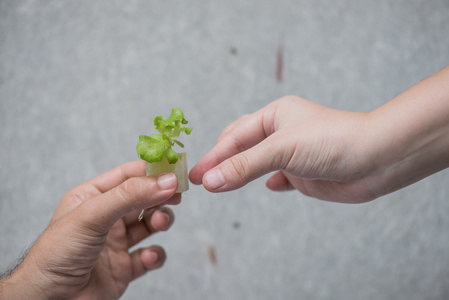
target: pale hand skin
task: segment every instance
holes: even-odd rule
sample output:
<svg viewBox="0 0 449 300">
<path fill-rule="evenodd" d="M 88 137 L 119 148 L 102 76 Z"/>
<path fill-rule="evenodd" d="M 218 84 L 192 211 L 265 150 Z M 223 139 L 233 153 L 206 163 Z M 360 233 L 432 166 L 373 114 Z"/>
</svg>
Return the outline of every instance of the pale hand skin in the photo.
<svg viewBox="0 0 449 300">
<path fill-rule="evenodd" d="M 328 108 L 295 96 L 286 96 L 272 103 L 255 113 L 243 116 L 229 125 L 219 137 L 216 146 L 203 157 L 191 170 L 189 176 L 193 184 L 203 184 L 206 189 L 212 192 L 222 192 L 236 189 L 261 176 L 273 171 L 277 171 L 267 182 L 268 188 L 276 191 L 296 189 L 308 196 L 330 201 L 349 203 L 359 203 L 366 202 L 404 187 L 441 170 L 449 167 L 449 66 L 411 88 L 384 105 L 369 113 L 349 112 Z"/>
<path fill-rule="evenodd" d="M 170 204 L 178 204 L 181 200 L 180 194 L 175 194 L 178 183 L 174 174 L 167 174 L 145 177 L 145 161 L 137 161 L 124 164 L 72 189 L 61 200 L 47 228 L 38 239 L 17 269 L 10 275 L 0 280 L 0 299 L 118 299 L 124 292 L 130 282 L 151 270 L 161 267 L 167 257 L 162 247 L 154 246 L 129 252 L 129 248 L 156 232 L 168 229 L 173 222 L 174 218 L 172 211 L 161 205 Z M 141 209 L 148 209 L 142 221 L 138 223 L 138 216 Z"/>
</svg>

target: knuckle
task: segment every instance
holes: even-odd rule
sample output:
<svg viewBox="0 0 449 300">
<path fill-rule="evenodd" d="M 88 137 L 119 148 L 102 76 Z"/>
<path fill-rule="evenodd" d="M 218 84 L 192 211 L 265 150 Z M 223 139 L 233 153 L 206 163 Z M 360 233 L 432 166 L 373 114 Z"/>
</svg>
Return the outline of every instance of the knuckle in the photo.
<svg viewBox="0 0 449 300">
<path fill-rule="evenodd" d="M 230 158 L 230 163 L 232 168 L 232 172 L 235 173 L 236 176 L 240 182 L 242 182 L 246 180 L 248 176 L 248 158 L 243 154 L 241 155 Z"/>
<path fill-rule="evenodd" d="M 302 99 L 303 98 L 293 95 L 286 95 L 278 99 L 279 104 L 280 103 L 283 103 L 288 104 L 292 102 L 296 102 Z"/>
<path fill-rule="evenodd" d="M 239 138 L 233 133 L 229 133 L 228 136 L 232 141 L 232 143 L 237 151 L 237 152 L 241 152 L 245 150 L 246 149 L 245 147 Z"/>
<path fill-rule="evenodd" d="M 138 178 L 130 178 L 125 181 L 114 189 L 114 191 L 118 198 L 121 200 L 128 202 L 132 199 L 138 198 L 138 199 L 142 198 L 143 194 L 143 186 L 142 181 Z"/>
</svg>

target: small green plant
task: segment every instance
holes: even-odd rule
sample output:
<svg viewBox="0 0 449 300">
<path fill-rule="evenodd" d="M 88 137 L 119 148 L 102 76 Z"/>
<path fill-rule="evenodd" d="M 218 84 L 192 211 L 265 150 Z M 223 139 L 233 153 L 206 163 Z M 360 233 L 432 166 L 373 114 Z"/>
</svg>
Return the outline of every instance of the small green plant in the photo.
<svg viewBox="0 0 449 300">
<path fill-rule="evenodd" d="M 175 164 L 178 160 L 178 154 L 171 148 L 176 144 L 181 147 L 185 147 L 182 143 L 176 140 L 183 131 L 188 135 L 192 132 L 192 128 L 187 128 L 183 126 L 189 123 L 184 117 L 182 110 L 178 108 L 173 108 L 171 114 L 168 119 L 161 115 L 156 115 L 153 119 L 153 123 L 160 134 L 153 134 L 149 136 L 143 135 L 139 135 L 139 141 L 136 147 L 137 153 L 140 158 L 150 163 L 162 161 L 163 157 L 165 156 L 170 164 Z"/>
</svg>

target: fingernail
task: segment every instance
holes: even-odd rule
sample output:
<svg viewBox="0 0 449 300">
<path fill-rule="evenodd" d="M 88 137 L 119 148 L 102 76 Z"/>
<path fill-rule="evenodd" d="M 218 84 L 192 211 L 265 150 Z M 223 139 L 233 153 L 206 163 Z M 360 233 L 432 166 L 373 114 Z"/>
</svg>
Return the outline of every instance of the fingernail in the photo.
<svg viewBox="0 0 449 300">
<path fill-rule="evenodd" d="M 163 208 L 160 208 L 160 212 L 162 212 L 162 213 L 166 219 L 167 221 L 167 223 L 170 227 L 171 223 L 171 216 L 168 212 L 165 207 L 161 207 Z"/>
<path fill-rule="evenodd" d="M 163 176 L 158 177 L 157 182 L 159 186 L 162 190 L 168 190 L 174 188 L 176 185 L 177 180 L 176 176 L 172 173 L 168 173 L 170 174 L 161 175 Z"/>
<path fill-rule="evenodd" d="M 144 249 L 141 255 L 142 262 L 144 266 L 147 271 L 150 270 L 154 269 L 155 264 L 158 261 L 159 257 L 158 253 L 152 250 L 148 249 Z"/>
<path fill-rule="evenodd" d="M 158 258 L 158 253 L 154 251 L 150 251 L 150 253 L 152 257 L 153 263 L 156 262 L 157 262 Z"/>
<path fill-rule="evenodd" d="M 158 257 L 159 259 L 159 254 L 158 256 L 157 252 L 153 251 L 151 251 L 151 256 L 153 256 L 153 260 L 156 261 L 157 261 Z"/>
<path fill-rule="evenodd" d="M 167 213 L 165 212 L 163 213 L 167 219 L 169 225 L 171 222 L 171 216 Z"/>
<path fill-rule="evenodd" d="M 208 187 L 212 189 L 216 189 L 224 185 L 226 183 L 225 182 L 224 178 L 220 169 L 216 169 L 208 172 L 204 175 L 204 181 L 206 182 Z"/>
</svg>

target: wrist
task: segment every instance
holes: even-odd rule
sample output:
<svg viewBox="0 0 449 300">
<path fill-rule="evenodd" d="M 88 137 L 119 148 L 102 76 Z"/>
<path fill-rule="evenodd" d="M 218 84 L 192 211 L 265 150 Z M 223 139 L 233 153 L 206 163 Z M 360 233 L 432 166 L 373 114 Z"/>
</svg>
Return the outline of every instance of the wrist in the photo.
<svg viewBox="0 0 449 300">
<path fill-rule="evenodd" d="M 0 299 L 48 299 L 43 291 L 45 291 L 44 281 L 41 274 L 35 270 L 33 270 L 23 261 L 12 273 L 6 276 L 0 280 Z"/>
<path fill-rule="evenodd" d="M 397 118 L 392 118 L 387 114 L 380 112 L 374 111 L 370 113 L 366 123 L 366 129 L 364 141 L 365 163 L 364 181 L 374 196 L 376 198 L 392 192 L 406 186 L 412 177 L 414 176 L 412 166 L 413 151 L 411 146 L 413 139 L 411 135 L 395 126 Z"/>
<path fill-rule="evenodd" d="M 449 68 L 427 79 L 398 96 L 389 102 L 368 114 L 367 131 L 365 137 L 367 158 L 369 162 L 366 182 L 371 186 L 377 197 L 394 191 L 409 185 L 439 171 L 449 166 L 449 89 L 440 81 L 447 81 L 449 74 Z"/>
</svg>

